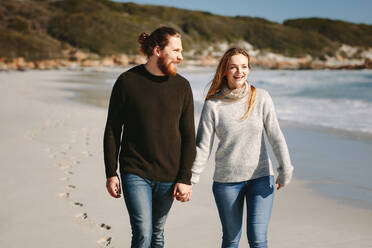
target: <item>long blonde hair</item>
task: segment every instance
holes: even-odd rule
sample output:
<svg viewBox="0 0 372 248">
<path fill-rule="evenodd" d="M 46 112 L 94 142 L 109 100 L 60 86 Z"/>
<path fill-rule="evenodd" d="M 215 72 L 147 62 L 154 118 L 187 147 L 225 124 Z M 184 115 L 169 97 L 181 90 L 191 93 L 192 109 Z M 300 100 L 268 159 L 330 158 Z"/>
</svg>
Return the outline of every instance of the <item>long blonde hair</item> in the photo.
<svg viewBox="0 0 372 248">
<path fill-rule="evenodd" d="M 222 57 L 217 67 L 216 72 L 212 81 L 206 97 L 206 101 L 207 100 L 215 98 L 222 92 L 223 88 L 227 87 L 227 83 L 226 72 L 230 62 L 232 56 L 240 54 L 244 55 L 248 60 L 248 65 L 249 69 L 251 68 L 250 63 L 250 58 L 247 52 L 243 49 L 234 47 L 229 49 L 225 53 Z M 256 88 L 251 85 L 250 88 L 250 98 L 247 105 L 248 105 L 247 110 L 241 120 L 247 119 L 250 114 L 253 110 L 256 100 Z"/>
</svg>

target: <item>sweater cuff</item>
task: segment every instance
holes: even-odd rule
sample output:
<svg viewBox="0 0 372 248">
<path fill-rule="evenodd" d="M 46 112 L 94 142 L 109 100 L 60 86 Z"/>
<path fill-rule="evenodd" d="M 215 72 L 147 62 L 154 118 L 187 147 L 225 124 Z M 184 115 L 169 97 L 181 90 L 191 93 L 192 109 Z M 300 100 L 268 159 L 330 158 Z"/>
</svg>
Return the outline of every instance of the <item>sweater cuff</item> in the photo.
<svg viewBox="0 0 372 248">
<path fill-rule="evenodd" d="M 118 177 L 118 174 L 114 171 L 106 171 L 106 178 L 110 178 L 116 176 Z"/>
<path fill-rule="evenodd" d="M 198 183 L 200 179 L 200 175 L 194 174 L 193 174 L 191 178 L 191 183 L 193 184 L 197 184 Z"/>
<path fill-rule="evenodd" d="M 276 183 L 280 184 L 287 185 L 289 184 L 292 178 L 293 174 L 293 167 L 289 170 L 283 171 L 279 171 L 278 174 L 278 176 L 276 180 Z"/>
<path fill-rule="evenodd" d="M 191 184 L 190 180 L 183 178 L 178 178 L 177 181 L 177 183 L 181 183 L 189 185 L 191 185 Z"/>
<path fill-rule="evenodd" d="M 191 185 L 191 180 L 190 182 L 191 177 L 191 173 L 190 169 L 189 171 L 184 170 L 180 170 L 178 174 L 176 182 L 186 184 Z"/>
</svg>

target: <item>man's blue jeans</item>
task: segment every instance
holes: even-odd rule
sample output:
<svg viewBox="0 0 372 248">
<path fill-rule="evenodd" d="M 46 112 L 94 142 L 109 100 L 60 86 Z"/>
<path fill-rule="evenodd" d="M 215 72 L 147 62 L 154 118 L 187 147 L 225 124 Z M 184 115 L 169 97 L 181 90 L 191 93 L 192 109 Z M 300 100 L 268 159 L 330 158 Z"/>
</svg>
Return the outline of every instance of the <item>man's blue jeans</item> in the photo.
<svg viewBox="0 0 372 248">
<path fill-rule="evenodd" d="M 132 231 L 132 237 L 131 248 L 164 248 L 164 227 L 166 220 L 168 214 L 173 202 L 173 198 L 172 195 L 174 187 L 174 182 L 161 182 L 142 178 L 134 174 L 127 173 L 127 174 L 122 175 L 122 186 L 124 198 L 127 208 L 129 214 Z"/>
<path fill-rule="evenodd" d="M 222 248 L 238 248 L 240 239 L 241 236 L 244 200 L 246 198 L 247 210 L 247 235 L 249 244 L 251 248 L 267 248 L 267 231 L 272 209 L 274 192 L 274 176 L 267 176 L 238 183 L 223 183 L 213 182 L 213 192 L 217 206 L 223 230 L 223 237 Z"/>
</svg>

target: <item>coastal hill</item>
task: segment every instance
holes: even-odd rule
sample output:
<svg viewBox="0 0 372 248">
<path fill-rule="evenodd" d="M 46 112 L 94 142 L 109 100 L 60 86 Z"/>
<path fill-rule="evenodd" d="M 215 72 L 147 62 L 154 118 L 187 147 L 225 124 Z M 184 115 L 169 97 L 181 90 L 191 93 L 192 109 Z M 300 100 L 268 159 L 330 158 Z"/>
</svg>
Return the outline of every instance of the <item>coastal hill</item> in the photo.
<svg viewBox="0 0 372 248">
<path fill-rule="evenodd" d="M 363 61 L 372 57 L 372 25 L 348 23 L 343 21 L 315 18 L 286 20 L 281 24 L 264 19 L 241 16 L 231 17 L 217 15 L 207 12 L 188 10 L 162 6 L 142 5 L 131 3 L 122 3 L 105 0 L 2 0 L 0 4 L 0 57 L 3 62 L 22 57 L 25 61 L 71 58 L 71 51 L 80 51 L 85 54 L 84 58 L 100 58 L 122 54 L 133 56 L 138 54 L 138 48 L 137 37 L 141 31 L 150 32 L 157 27 L 164 25 L 173 26 L 182 33 L 185 57 L 189 59 L 203 59 L 210 58 L 212 65 L 218 56 L 231 45 L 239 45 L 245 47 L 255 57 L 257 63 L 266 57 L 285 58 L 291 58 L 288 63 L 294 60 L 307 64 L 314 61 L 323 62 L 331 59 L 356 61 Z"/>
</svg>

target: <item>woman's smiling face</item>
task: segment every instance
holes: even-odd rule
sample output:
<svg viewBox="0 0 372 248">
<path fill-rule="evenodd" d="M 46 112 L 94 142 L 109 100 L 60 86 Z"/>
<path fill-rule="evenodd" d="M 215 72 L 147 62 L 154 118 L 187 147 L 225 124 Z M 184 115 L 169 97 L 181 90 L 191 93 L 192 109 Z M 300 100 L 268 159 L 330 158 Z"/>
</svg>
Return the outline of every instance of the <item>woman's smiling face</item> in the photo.
<svg viewBox="0 0 372 248">
<path fill-rule="evenodd" d="M 226 71 L 226 75 L 228 83 L 228 87 L 231 89 L 242 87 L 247 78 L 249 71 L 250 71 L 248 61 L 248 57 L 242 54 L 236 54 L 231 57 L 230 60 L 228 67 Z"/>
</svg>

